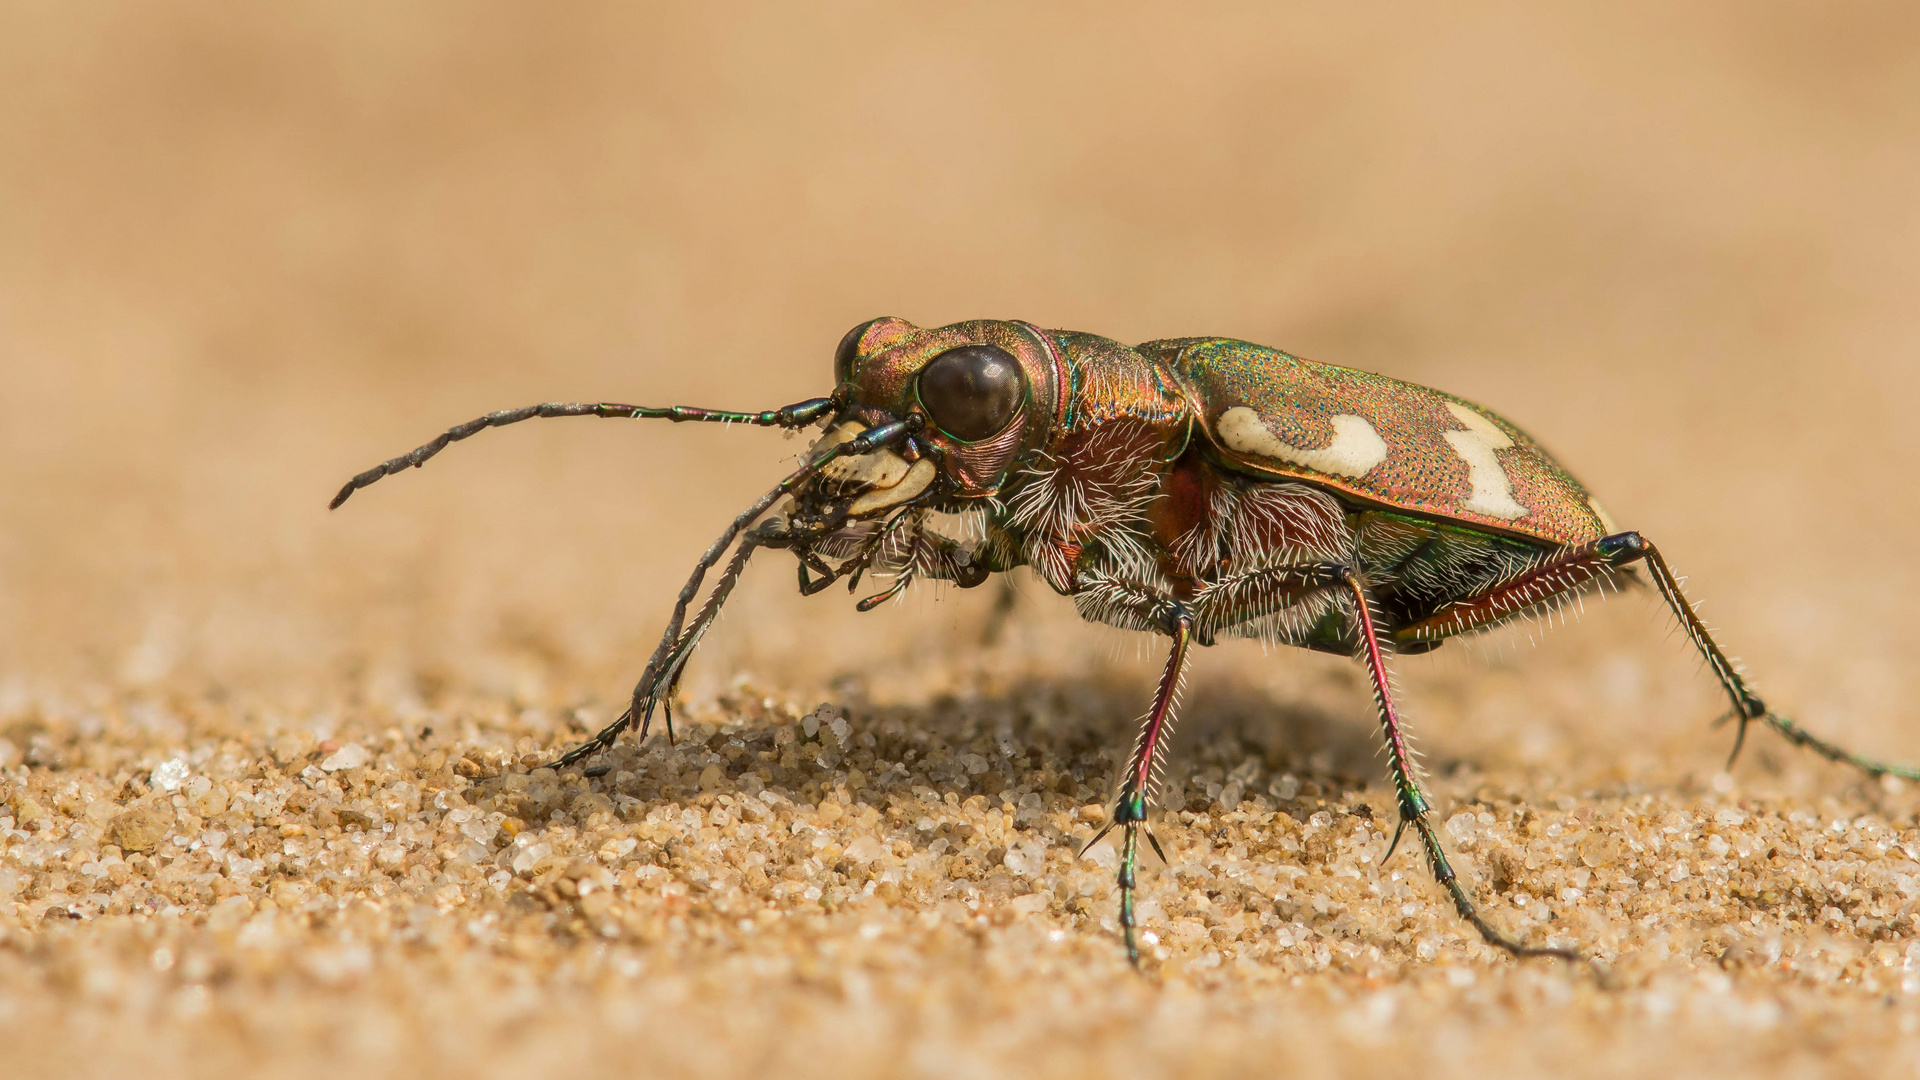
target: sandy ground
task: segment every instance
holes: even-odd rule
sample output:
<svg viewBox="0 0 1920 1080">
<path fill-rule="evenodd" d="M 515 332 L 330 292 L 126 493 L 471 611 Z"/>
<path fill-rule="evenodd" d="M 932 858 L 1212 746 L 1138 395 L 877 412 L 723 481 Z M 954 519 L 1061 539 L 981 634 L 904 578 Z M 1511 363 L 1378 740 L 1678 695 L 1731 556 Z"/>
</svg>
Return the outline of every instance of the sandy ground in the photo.
<svg viewBox="0 0 1920 1080">
<path fill-rule="evenodd" d="M 1911 1075 L 1920 1071 L 1920 795 L 1802 757 L 1761 732 L 1729 773 L 1713 688 L 1645 596 L 1608 600 L 1566 628 L 1522 630 L 1401 662 L 1408 711 L 1456 859 L 1498 925 L 1591 954 L 1594 965 L 1511 961 L 1478 943 L 1405 851 L 1382 863 L 1390 810 L 1366 688 L 1350 662 L 1235 645 L 1208 650 L 1194 670 L 1142 914 L 1156 937 L 1142 975 L 1127 969 L 1115 932 L 1111 850 L 1076 859 L 1158 669 L 1152 645 L 1085 624 L 1029 579 L 1005 635 L 984 643 L 989 593 L 924 592 L 864 617 L 835 593 L 802 602 L 776 558 L 754 571 L 686 681 L 679 741 L 623 744 L 587 775 L 531 768 L 613 714 L 696 553 L 798 448 L 776 435 L 575 420 L 489 434 L 328 514 L 323 503 L 343 477 L 487 409 L 564 397 L 767 408 L 823 391 L 839 333 L 867 317 L 1013 317 L 1133 339 L 1220 332 L 1443 387 L 1485 402 L 1526 425 L 1678 563 L 1770 698 L 1816 730 L 1886 757 L 1920 758 L 1907 689 L 1920 625 L 1911 552 L 1920 267 L 1920 23 L 1908 5 L 1617 5 L 1585 17 L 1481 6 L 1356 18 L 1248 5 L 1176 21 L 1153 9 L 883 6 L 521 9 L 450 6 L 6 6 L 0 48 L 0 1062 L 9 1075 L 1225 1075 Z"/>
</svg>

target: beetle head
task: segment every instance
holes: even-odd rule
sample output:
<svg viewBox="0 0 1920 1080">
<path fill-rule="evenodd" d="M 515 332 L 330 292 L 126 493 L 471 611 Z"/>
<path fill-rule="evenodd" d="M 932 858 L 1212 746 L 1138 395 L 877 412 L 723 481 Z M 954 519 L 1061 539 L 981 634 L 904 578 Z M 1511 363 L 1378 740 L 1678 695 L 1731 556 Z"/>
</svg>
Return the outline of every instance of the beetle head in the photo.
<svg viewBox="0 0 1920 1080">
<path fill-rule="evenodd" d="M 892 421 L 918 418 L 919 430 L 904 443 L 870 454 L 839 459 L 822 468 L 822 485 L 857 492 L 847 513 L 864 517 L 927 496 L 932 503 L 946 505 L 997 494 L 1024 452 L 1044 445 L 1066 395 L 1066 372 L 1057 347 L 1044 332 L 1026 323 L 980 320 L 924 330 L 898 318 L 880 318 L 858 325 L 843 338 L 835 356 L 836 400 L 842 404 L 820 448 L 843 442 L 865 429 Z"/>
</svg>

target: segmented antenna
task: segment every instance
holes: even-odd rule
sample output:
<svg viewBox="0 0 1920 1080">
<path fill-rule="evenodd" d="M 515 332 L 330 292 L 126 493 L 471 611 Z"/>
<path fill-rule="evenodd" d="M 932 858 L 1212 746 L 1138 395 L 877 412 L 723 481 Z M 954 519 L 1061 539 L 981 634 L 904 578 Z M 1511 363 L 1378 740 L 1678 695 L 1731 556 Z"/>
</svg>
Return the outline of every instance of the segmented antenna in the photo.
<svg viewBox="0 0 1920 1080">
<path fill-rule="evenodd" d="M 815 398 L 766 412 L 734 412 L 683 406 L 650 407 L 611 403 L 576 403 L 554 402 L 494 412 L 454 427 L 407 454 L 391 459 L 350 479 L 329 503 L 329 509 L 337 509 L 355 492 L 405 468 L 418 468 L 449 445 L 489 428 L 504 426 L 539 417 L 595 416 L 605 418 L 654 418 L 682 422 L 738 423 L 755 426 L 801 428 L 814 423 L 835 407 L 831 398 Z"/>
</svg>

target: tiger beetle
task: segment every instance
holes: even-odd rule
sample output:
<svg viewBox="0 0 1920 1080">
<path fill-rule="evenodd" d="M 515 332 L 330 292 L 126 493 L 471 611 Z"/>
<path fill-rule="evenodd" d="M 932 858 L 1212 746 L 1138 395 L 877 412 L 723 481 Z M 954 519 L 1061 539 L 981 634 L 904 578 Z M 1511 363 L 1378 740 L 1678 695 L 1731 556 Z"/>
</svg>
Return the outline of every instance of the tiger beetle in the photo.
<svg viewBox="0 0 1920 1080">
<path fill-rule="evenodd" d="M 1810 733 L 1763 702 L 1699 617 L 1659 549 L 1638 532 L 1618 530 L 1596 499 L 1529 436 L 1493 411 L 1443 392 L 1226 338 L 1176 338 L 1130 347 L 1109 339 L 1011 321 L 971 321 L 925 330 L 895 317 L 856 326 L 836 349 L 833 393 L 765 412 L 556 402 L 484 415 L 351 479 L 331 501 L 336 508 L 355 492 L 485 429 L 551 416 L 650 418 L 796 429 L 825 425 L 804 463 L 740 513 L 695 564 L 624 714 L 553 764 L 562 768 L 608 747 L 629 727 L 645 736 L 657 705 L 671 730 L 671 703 L 686 664 L 758 548 L 792 551 L 803 595 L 873 574 L 889 583 L 857 604 L 866 612 L 925 577 L 970 588 L 1024 564 L 1075 605 L 1082 618 L 1165 637 L 1169 653 L 1101 836 L 1120 829 L 1119 918 L 1129 959 L 1139 964 L 1134 897 L 1141 836 L 1160 851 L 1146 824 L 1190 648 L 1233 636 L 1357 657 L 1371 683 L 1399 813 L 1392 850 L 1411 828 L 1437 881 L 1483 940 L 1515 956 L 1578 957 L 1571 949 L 1530 945 L 1503 934 L 1479 914 L 1445 855 L 1395 701 L 1388 659 L 1557 607 L 1587 593 L 1641 583 L 1643 570 L 1730 699 L 1737 757 L 1750 723 L 1759 722 L 1793 743 L 1876 776 L 1920 777 L 1920 770 L 1864 758 Z M 688 620 L 708 572 L 725 561 L 716 583 Z"/>
</svg>

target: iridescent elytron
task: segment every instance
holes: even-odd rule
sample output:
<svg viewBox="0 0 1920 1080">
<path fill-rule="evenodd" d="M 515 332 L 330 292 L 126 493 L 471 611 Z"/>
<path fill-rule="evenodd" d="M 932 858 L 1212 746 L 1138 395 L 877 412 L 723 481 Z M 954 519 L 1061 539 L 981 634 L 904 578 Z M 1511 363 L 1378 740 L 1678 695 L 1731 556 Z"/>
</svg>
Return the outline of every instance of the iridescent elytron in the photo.
<svg viewBox="0 0 1920 1080">
<path fill-rule="evenodd" d="M 1433 390 L 1228 339 L 1187 337 L 1130 347 L 1101 337 L 1001 321 L 965 322 L 929 330 L 889 317 L 855 327 L 837 349 L 834 393 L 761 414 L 606 404 L 549 404 L 486 415 L 351 480 L 332 505 L 395 470 L 420 465 L 453 440 L 536 416 L 632 417 L 826 429 L 804 464 L 739 515 L 696 565 L 623 716 L 555 764 L 565 766 L 606 747 L 636 723 L 643 737 L 657 705 L 667 712 L 685 664 L 758 548 L 793 552 L 803 594 L 872 574 L 888 584 L 858 604 L 865 611 L 923 578 L 974 586 L 1024 564 L 1091 620 L 1166 637 L 1170 653 L 1106 825 L 1121 830 L 1120 919 L 1130 957 L 1138 961 L 1132 893 L 1145 823 L 1189 648 L 1236 636 L 1358 657 L 1371 678 L 1399 809 L 1396 842 L 1412 828 L 1439 883 L 1485 940 L 1517 955 L 1574 955 L 1570 950 L 1529 947 L 1500 934 L 1479 915 L 1444 854 L 1393 700 L 1387 657 L 1421 651 L 1633 578 L 1640 563 L 1732 701 L 1737 751 L 1750 721 L 1869 774 L 1920 775 L 1848 753 L 1768 709 L 1701 623 L 1660 553 L 1638 533 L 1618 531 L 1592 496 L 1523 431 L 1479 405 Z M 706 601 L 688 618 L 707 573 L 726 562 Z"/>
</svg>

